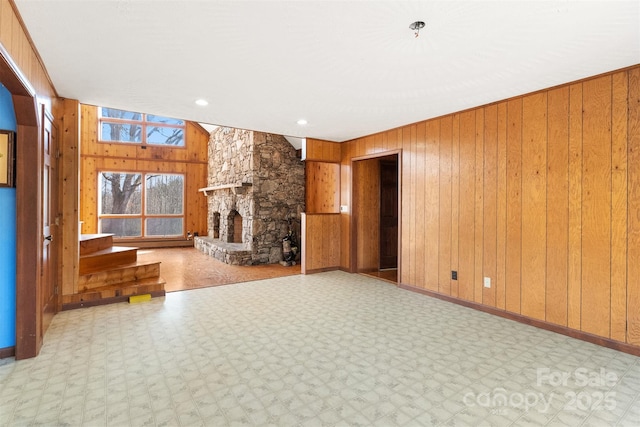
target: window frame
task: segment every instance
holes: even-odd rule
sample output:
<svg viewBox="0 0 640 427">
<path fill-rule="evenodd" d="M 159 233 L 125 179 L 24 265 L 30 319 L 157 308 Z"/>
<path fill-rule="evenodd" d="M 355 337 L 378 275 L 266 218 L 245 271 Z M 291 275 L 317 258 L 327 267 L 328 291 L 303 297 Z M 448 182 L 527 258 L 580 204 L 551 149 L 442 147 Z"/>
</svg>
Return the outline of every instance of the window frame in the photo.
<svg viewBox="0 0 640 427">
<path fill-rule="evenodd" d="M 117 171 L 110 169 L 102 169 L 97 171 L 97 187 L 96 207 L 97 227 L 98 233 L 103 233 L 101 219 L 116 219 L 139 218 L 141 222 L 140 228 L 141 232 L 139 236 L 114 236 L 114 240 L 120 241 L 131 240 L 174 240 L 184 238 L 187 218 L 186 211 L 186 200 L 187 174 L 178 172 L 161 172 L 155 171 L 123 170 Z M 104 173 L 135 174 L 139 174 L 142 176 L 141 193 L 141 210 L 140 214 L 102 214 L 102 192 L 101 181 Z M 147 177 L 153 175 L 168 175 L 181 176 L 183 181 L 182 190 L 182 214 L 147 214 L 146 204 L 147 204 L 146 196 L 147 189 L 146 185 Z M 182 218 L 182 229 L 181 234 L 159 236 L 157 235 L 146 235 L 146 220 L 150 218 Z"/>
<path fill-rule="evenodd" d="M 166 124 L 147 120 L 147 116 L 159 116 L 155 114 L 141 113 L 125 110 L 121 110 L 141 115 L 139 120 L 108 117 L 103 116 L 103 108 L 111 108 L 99 106 L 97 108 L 98 112 L 97 129 L 97 142 L 104 144 L 116 144 L 133 146 L 152 147 L 180 149 L 186 149 L 187 145 L 186 130 L 187 124 L 186 120 L 167 117 L 167 118 L 182 121 L 183 125 L 171 124 Z M 141 127 L 141 138 L 140 142 L 130 141 L 104 140 L 102 137 L 102 127 L 103 123 L 112 123 L 128 125 L 135 125 Z M 159 127 L 175 129 L 182 129 L 183 143 L 182 145 L 161 144 L 147 143 L 147 127 Z"/>
</svg>

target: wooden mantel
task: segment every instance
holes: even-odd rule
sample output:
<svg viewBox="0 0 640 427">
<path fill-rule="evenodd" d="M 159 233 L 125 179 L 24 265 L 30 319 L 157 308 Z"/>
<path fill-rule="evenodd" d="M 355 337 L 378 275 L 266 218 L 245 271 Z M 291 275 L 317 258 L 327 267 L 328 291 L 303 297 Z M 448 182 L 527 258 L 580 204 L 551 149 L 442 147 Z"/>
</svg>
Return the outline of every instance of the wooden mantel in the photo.
<svg viewBox="0 0 640 427">
<path fill-rule="evenodd" d="M 227 189 L 231 189 L 235 191 L 238 189 L 243 189 L 252 186 L 252 183 L 243 182 L 241 183 L 235 183 L 201 188 L 197 191 L 203 192 L 204 196 L 206 197 L 217 191 Z"/>
</svg>

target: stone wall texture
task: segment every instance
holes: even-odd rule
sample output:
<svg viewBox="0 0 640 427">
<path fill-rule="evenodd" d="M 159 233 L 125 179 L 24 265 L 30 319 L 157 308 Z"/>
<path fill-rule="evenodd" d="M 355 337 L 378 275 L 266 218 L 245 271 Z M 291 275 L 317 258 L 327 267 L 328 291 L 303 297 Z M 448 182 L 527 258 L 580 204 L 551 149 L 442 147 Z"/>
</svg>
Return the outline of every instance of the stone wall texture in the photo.
<svg viewBox="0 0 640 427">
<path fill-rule="evenodd" d="M 211 133 L 209 144 L 209 166 L 208 187 L 214 187 L 228 185 L 243 185 L 239 187 L 219 189 L 209 194 L 208 201 L 208 239 L 215 245 L 217 241 L 225 243 L 230 241 L 229 231 L 230 212 L 236 210 L 242 217 L 242 250 L 251 252 L 251 262 L 243 261 L 244 264 L 257 264 L 276 263 L 282 260 L 282 239 L 288 232 L 290 224 L 296 236 L 300 236 L 300 217 L 304 209 L 305 193 L 305 171 L 304 164 L 296 155 L 296 150 L 283 136 L 225 127 L 219 127 Z M 219 212 L 219 224 L 214 224 L 214 216 Z M 214 236 L 214 226 L 219 226 L 219 236 Z"/>
</svg>

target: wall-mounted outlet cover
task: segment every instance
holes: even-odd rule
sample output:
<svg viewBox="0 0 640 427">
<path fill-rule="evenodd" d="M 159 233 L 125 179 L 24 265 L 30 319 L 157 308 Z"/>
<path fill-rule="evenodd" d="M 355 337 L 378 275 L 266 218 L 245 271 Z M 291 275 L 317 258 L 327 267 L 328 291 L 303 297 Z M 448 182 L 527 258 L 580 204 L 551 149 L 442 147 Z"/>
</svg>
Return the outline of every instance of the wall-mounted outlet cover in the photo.
<svg viewBox="0 0 640 427">
<path fill-rule="evenodd" d="M 340 208 L 340 212 L 348 212 L 348 206 L 346 205 L 341 205 Z"/>
<path fill-rule="evenodd" d="M 486 288 L 490 288 L 491 286 L 491 278 L 489 277 L 484 277 L 484 287 Z"/>
<path fill-rule="evenodd" d="M 457 271 L 452 271 L 451 274 L 451 279 L 453 280 L 457 280 Z"/>
</svg>

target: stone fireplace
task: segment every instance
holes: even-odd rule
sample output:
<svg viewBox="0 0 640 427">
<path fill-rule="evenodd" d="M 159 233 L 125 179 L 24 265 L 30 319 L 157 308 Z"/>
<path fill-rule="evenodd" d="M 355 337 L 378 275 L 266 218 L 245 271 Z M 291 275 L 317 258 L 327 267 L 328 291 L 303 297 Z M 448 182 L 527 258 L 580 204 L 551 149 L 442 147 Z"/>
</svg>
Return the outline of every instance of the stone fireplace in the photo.
<svg viewBox="0 0 640 427">
<path fill-rule="evenodd" d="M 300 236 L 300 215 L 304 208 L 305 175 L 303 162 L 297 157 L 295 149 L 283 136 L 224 127 L 220 127 L 211 133 L 209 144 L 209 164 L 208 187 L 200 189 L 207 198 L 208 210 L 208 235 L 195 238 L 195 248 L 223 262 L 241 265 L 276 263 L 282 260 L 282 240 L 291 226 L 296 236 Z"/>
</svg>

